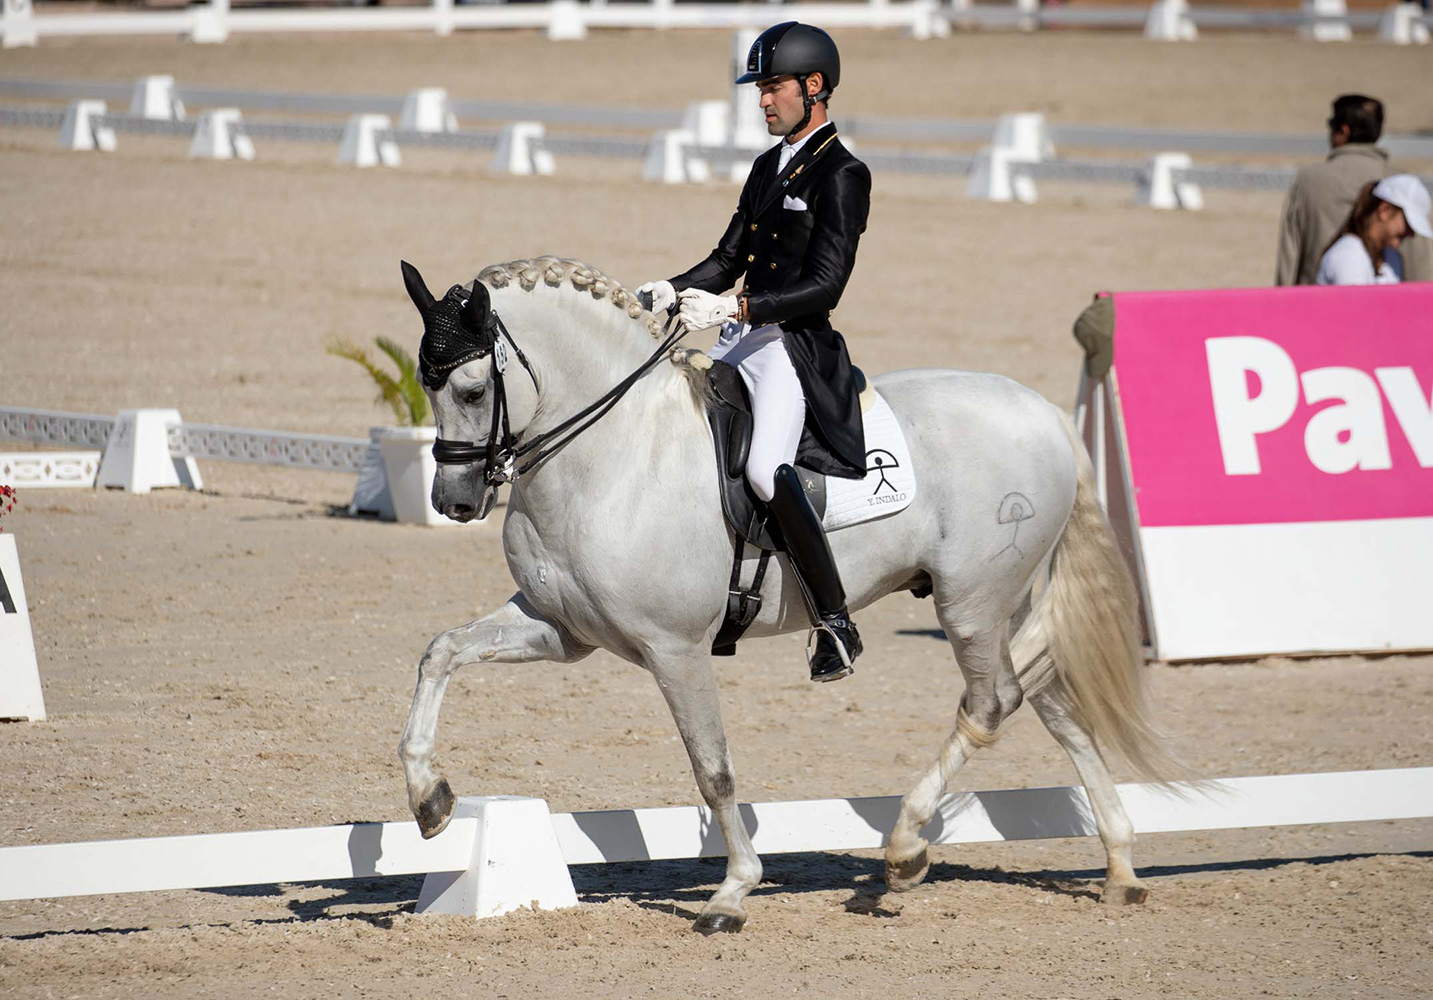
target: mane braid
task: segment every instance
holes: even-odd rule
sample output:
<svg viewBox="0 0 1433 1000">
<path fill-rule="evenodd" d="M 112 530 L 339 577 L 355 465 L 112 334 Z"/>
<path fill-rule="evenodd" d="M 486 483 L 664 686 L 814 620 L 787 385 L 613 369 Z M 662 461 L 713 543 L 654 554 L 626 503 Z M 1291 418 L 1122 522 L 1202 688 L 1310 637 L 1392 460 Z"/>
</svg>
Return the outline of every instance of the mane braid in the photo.
<svg viewBox="0 0 1433 1000">
<path fill-rule="evenodd" d="M 515 280 L 523 291 L 532 291 L 541 282 L 558 289 L 568 283 L 575 290 L 589 294 L 594 299 L 609 302 L 635 320 L 641 320 L 645 314 L 647 332 L 655 339 L 662 335 L 662 323 L 654 316 L 642 309 L 635 294 L 624 288 L 620 283 L 582 261 L 545 255 L 529 259 L 522 259 L 491 265 L 479 272 L 476 279 L 495 289 L 505 288 Z"/>
</svg>

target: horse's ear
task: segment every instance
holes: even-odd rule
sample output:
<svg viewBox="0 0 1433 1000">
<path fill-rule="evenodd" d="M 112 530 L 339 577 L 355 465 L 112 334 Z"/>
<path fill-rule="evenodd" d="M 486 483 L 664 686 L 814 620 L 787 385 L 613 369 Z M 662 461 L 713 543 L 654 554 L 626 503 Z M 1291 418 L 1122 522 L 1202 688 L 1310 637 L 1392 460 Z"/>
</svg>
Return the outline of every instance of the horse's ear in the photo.
<svg viewBox="0 0 1433 1000">
<path fill-rule="evenodd" d="M 406 288 L 413 302 L 420 312 L 425 314 L 431 310 L 435 303 L 435 299 L 428 290 L 419 272 L 414 266 L 405 261 L 401 261 L 401 268 Z"/>
<path fill-rule="evenodd" d="M 462 318 L 471 331 L 481 331 L 485 329 L 487 322 L 490 304 L 490 298 L 487 288 L 479 281 L 475 281 L 470 295 L 462 310 Z"/>
</svg>

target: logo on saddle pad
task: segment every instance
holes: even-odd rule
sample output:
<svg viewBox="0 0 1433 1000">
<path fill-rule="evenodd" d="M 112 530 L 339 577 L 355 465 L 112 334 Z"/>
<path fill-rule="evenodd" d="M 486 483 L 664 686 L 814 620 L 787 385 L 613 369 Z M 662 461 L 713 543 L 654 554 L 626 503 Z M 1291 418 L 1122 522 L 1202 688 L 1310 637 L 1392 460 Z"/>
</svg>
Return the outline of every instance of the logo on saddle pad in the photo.
<svg viewBox="0 0 1433 1000">
<path fill-rule="evenodd" d="M 827 478 L 827 502 L 823 524 L 828 531 L 895 514 L 909 505 L 915 497 L 916 483 L 909 451 L 903 431 L 885 399 L 877 391 L 875 401 L 862 416 L 866 443 L 866 476 L 859 480 Z"/>
</svg>

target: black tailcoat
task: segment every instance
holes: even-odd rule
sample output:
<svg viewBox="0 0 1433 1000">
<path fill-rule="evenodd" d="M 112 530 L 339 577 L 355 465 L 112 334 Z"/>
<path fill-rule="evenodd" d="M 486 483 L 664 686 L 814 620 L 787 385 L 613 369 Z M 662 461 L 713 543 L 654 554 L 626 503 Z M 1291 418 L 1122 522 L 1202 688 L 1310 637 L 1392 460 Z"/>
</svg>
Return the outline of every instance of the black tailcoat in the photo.
<svg viewBox="0 0 1433 1000">
<path fill-rule="evenodd" d="M 756 158 L 740 196 L 738 207 L 718 245 L 705 260 L 670 281 L 678 292 L 692 286 L 716 294 L 733 287 L 744 274 L 751 326 L 780 323 L 786 347 L 805 394 L 807 411 L 797 464 L 843 478 L 861 478 L 866 472 L 864 436 L 856 387 L 845 342 L 828 320 L 853 270 L 858 243 L 868 218 L 871 182 L 869 169 L 837 140 L 833 123 L 815 131 L 778 178 L 776 172 L 781 143 Z"/>
</svg>

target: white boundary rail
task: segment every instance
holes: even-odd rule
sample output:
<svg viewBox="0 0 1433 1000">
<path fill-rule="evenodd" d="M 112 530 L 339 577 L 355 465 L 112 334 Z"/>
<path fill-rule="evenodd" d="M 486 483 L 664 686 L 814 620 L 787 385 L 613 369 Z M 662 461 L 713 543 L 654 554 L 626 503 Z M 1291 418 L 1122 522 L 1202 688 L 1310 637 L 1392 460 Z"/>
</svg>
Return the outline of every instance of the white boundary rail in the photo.
<svg viewBox="0 0 1433 1000">
<path fill-rule="evenodd" d="M 481 855 L 484 864 L 470 874 L 480 883 L 484 869 L 495 866 L 522 869 L 521 858 L 481 852 L 482 825 L 473 808 L 484 804 L 541 803 L 534 799 L 461 799 L 447 831 L 425 842 L 412 821 L 97 842 L 0 848 L 0 900 L 429 873 L 445 889 Z M 1125 784 L 1117 790 L 1139 834 L 1433 817 L 1433 767 L 1403 769 L 1228 778 L 1179 799 L 1155 785 Z M 551 828 L 565 865 L 724 856 L 722 837 L 709 811 L 701 806 L 569 813 L 551 816 Z M 949 844 L 1095 835 L 1092 814 L 1082 788 L 1063 787 L 958 793 L 945 798 L 924 833 L 932 843 Z M 740 810 L 760 854 L 881 848 L 899 810 L 899 796 L 746 804 Z M 513 905 L 490 910 L 498 913 L 530 901 L 516 885 Z M 437 894 L 425 884 L 418 911 Z"/>
</svg>

